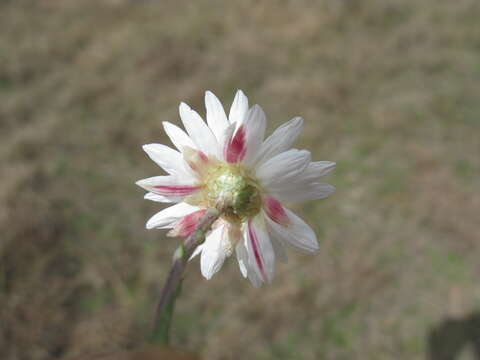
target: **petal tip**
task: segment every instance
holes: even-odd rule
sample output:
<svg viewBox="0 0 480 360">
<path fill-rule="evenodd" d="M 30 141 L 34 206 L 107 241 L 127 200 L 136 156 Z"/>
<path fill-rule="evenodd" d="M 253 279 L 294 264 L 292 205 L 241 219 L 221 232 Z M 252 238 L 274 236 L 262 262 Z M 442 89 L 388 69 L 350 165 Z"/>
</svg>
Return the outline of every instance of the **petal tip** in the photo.
<svg viewBox="0 0 480 360">
<path fill-rule="evenodd" d="M 317 239 L 315 239 L 315 241 L 311 243 L 309 247 L 305 249 L 306 251 L 311 252 L 315 252 L 319 251 L 320 247 Z"/>
<path fill-rule="evenodd" d="M 190 109 L 190 108 L 186 103 L 182 102 L 179 105 L 179 111 L 181 112 L 185 111 L 189 111 Z"/>
<path fill-rule="evenodd" d="M 201 267 L 201 273 L 203 277 L 207 280 L 210 280 L 211 279 L 213 275 L 212 271 L 210 271 Z"/>
<path fill-rule="evenodd" d="M 147 152 L 156 144 L 151 143 L 150 144 L 146 144 L 142 145 L 142 149 L 146 152 Z"/>
<path fill-rule="evenodd" d="M 250 110 L 252 113 L 261 111 L 262 113 L 263 111 L 262 107 L 258 104 L 254 104 L 250 109 Z"/>
<path fill-rule="evenodd" d="M 245 94 L 242 89 L 237 89 L 236 92 L 236 96 L 240 96 L 239 97 L 241 96 L 246 97 Z"/>
<path fill-rule="evenodd" d="M 297 125 L 303 125 L 304 119 L 302 117 L 298 116 L 297 116 L 293 118 L 292 121 L 293 122 Z"/>
</svg>

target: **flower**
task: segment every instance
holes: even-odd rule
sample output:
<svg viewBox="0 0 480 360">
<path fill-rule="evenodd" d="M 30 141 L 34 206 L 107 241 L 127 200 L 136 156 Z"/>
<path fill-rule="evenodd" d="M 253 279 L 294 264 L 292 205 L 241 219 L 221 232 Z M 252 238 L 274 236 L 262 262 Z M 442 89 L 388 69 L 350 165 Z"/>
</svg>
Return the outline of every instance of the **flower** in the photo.
<svg viewBox="0 0 480 360">
<path fill-rule="evenodd" d="M 310 253 L 318 250 L 318 244 L 314 231 L 293 212 L 284 207 L 283 202 L 300 202 L 323 198 L 333 193 L 335 187 L 318 181 L 335 168 L 335 163 L 327 161 L 311 162 L 311 154 L 305 150 L 290 149 L 303 127 L 303 118 L 296 117 L 281 126 L 265 140 L 266 118 L 261 106 L 255 105 L 249 108 L 247 97 L 238 89 L 228 116 L 218 98 L 210 91 L 206 91 L 205 100 L 207 125 L 200 115 L 183 102 L 179 107 L 180 117 L 187 132 L 168 122 L 163 122 L 164 129 L 178 151 L 161 144 L 148 144 L 143 147 L 149 157 L 169 174 L 140 180 L 137 184 L 147 190 L 146 199 L 166 203 L 176 203 L 153 216 L 146 224 L 147 229 L 171 229 L 167 235 L 185 237 L 191 234 L 207 208 L 216 207 L 223 213 L 207 234 L 205 242 L 196 248 L 191 258 L 201 254 L 200 262 L 202 275 L 209 280 L 221 267 L 225 259 L 235 252 L 242 275 L 249 278 L 254 286 L 259 286 L 264 282 L 270 282 L 273 278 L 275 257 L 286 263 L 285 243 Z"/>
</svg>

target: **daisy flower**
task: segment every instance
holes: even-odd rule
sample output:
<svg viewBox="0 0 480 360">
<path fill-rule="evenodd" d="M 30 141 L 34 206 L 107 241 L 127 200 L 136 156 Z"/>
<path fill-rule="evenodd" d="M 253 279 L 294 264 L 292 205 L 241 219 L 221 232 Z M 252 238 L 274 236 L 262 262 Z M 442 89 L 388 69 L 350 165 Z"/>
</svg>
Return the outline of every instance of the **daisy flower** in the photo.
<svg viewBox="0 0 480 360">
<path fill-rule="evenodd" d="M 256 105 L 249 108 L 248 100 L 242 91 L 238 89 L 227 118 L 222 104 L 212 92 L 207 91 L 205 96 L 206 114 L 206 124 L 199 114 L 184 103 L 179 104 L 179 114 L 187 132 L 168 122 L 162 123 L 176 150 L 161 144 L 147 144 L 142 147 L 150 158 L 169 174 L 165 176 L 157 176 L 141 180 L 136 183 L 148 191 L 144 198 L 153 201 L 176 204 L 157 213 L 145 224 L 148 229 L 170 229 L 168 236 L 187 237 L 194 231 L 199 220 L 208 208 L 214 207 L 220 210 L 222 215 L 213 225 L 204 242 L 196 248 L 192 256 L 201 255 L 200 263 L 202 275 L 208 280 L 220 269 L 226 258 L 235 253 L 241 273 L 256 287 L 273 279 L 275 259 L 286 262 L 285 243 L 310 253 L 319 250 L 315 232 L 300 218 L 284 206 L 284 202 L 300 202 L 328 197 L 334 190 L 333 186 L 320 182 L 321 178 L 333 170 L 336 163 L 327 161 L 311 162 L 311 152 L 290 148 L 302 130 L 303 120 L 297 116 L 278 128 L 265 141 L 266 117 L 260 106 Z"/>
</svg>

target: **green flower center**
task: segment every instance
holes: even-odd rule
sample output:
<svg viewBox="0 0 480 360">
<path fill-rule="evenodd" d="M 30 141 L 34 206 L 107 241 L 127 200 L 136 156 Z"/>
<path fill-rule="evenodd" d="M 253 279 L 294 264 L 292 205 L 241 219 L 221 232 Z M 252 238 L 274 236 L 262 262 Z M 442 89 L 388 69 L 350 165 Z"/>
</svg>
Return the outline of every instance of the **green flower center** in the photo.
<svg viewBox="0 0 480 360">
<path fill-rule="evenodd" d="M 261 210 L 261 197 L 258 184 L 240 164 L 228 164 L 222 163 L 216 165 L 208 174 L 204 182 L 204 194 L 209 206 L 221 209 L 225 217 L 230 221 L 241 221 L 248 217 L 256 215 Z"/>
</svg>

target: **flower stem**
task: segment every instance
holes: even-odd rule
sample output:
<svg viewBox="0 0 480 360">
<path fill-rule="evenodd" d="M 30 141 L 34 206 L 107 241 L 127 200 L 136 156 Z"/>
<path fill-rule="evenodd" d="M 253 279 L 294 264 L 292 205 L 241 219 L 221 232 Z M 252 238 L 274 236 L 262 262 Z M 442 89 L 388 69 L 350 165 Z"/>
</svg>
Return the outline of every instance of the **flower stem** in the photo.
<svg viewBox="0 0 480 360">
<path fill-rule="evenodd" d="M 156 310 L 150 342 L 160 344 L 168 344 L 169 340 L 169 332 L 176 300 L 180 293 L 183 276 L 187 263 L 193 252 L 196 247 L 204 242 L 206 233 L 210 230 L 213 223 L 217 220 L 220 215 L 220 211 L 214 208 L 209 208 L 205 213 L 200 220 L 195 230 L 174 253 L 172 266 L 165 284 L 160 293 L 160 298 Z"/>
</svg>

